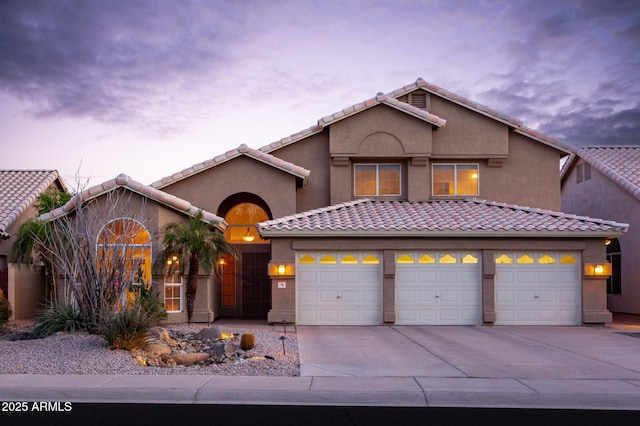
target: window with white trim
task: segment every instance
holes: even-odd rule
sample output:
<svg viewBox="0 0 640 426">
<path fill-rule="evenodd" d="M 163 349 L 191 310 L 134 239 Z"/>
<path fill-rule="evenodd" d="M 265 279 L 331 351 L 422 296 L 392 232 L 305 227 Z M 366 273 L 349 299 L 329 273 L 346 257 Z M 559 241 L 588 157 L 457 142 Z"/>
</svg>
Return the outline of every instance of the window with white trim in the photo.
<svg viewBox="0 0 640 426">
<path fill-rule="evenodd" d="M 459 195 L 474 196 L 479 194 L 479 168 L 478 164 L 432 164 L 432 195 Z"/>
<path fill-rule="evenodd" d="M 397 196 L 401 195 L 401 164 L 354 164 L 354 192 L 356 196 Z"/>
<path fill-rule="evenodd" d="M 165 310 L 169 313 L 182 312 L 182 276 L 180 272 L 180 262 L 178 256 L 176 254 L 167 260 L 167 273 L 164 278 L 164 300 Z"/>
</svg>

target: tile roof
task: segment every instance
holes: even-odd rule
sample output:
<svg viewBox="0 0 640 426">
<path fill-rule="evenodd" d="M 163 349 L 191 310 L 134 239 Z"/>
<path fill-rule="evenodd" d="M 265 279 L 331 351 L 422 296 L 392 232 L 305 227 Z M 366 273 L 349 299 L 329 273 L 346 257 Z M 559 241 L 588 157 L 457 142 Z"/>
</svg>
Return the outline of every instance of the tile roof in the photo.
<svg viewBox="0 0 640 426">
<path fill-rule="evenodd" d="M 0 238 L 7 239 L 9 236 L 6 231 L 20 215 L 36 201 L 39 196 L 57 180 L 58 180 L 63 189 L 67 190 L 66 185 L 56 170 L 0 170 Z"/>
<path fill-rule="evenodd" d="M 594 146 L 580 147 L 563 168 L 562 173 L 563 180 L 575 161 L 576 156 L 583 159 L 613 181 L 632 194 L 635 198 L 640 199 L 640 145 L 623 145 L 619 146 Z"/>
<path fill-rule="evenodd" d="M 93 199 L 113 190 L 122 187 L 190 216 L 195 216 L 201 209 L 194 206 L 189 202 L 155 188 L 136 181 L 124 174 L 120 174 L 115 178 L 98 185 L 89 188 L 74 196 L 63 206 L 39 217 L 40 220 L 49 221 L 64 216 L 73 211 L 78 203 Z M 213 224 L 221 230 L 226 229 L 227 224 L 223 219 L 212 213 L 202 210 L 204 222 Z"/>
<path fill-rule="evenodd" d="M 311 171 L 262 151 L 248 147 L 245 143 L 237 148 L 229 151 L 219 156 L 213 158 L 202 163 L 197 164 L 172 175 L 152 183 L 151 186 L 158 189 L 162 188 L 193 175 L 243 155 L 249 157 L 293 175 L 302 180 L 305 186 Z"/>
<path fill-rule="evenodd" d="M 271 152 L 322 131 L 325 127 L 338 121 L 377 105 L 384 104 L 397 109 L 424 120 L 438 127 L 446 126 L 446 120 L 442 118 L 404 102 L 400 102 L 396 99 L 418 89 L 426 91 L 503 123 L 513 128 L 514 132 L 524 135 L 542 143 L 553 147 L 568 154 L 575 152 L 574 147 L 523 125 L 523 122 L 484 105 L 478 103 L 432 84 L 418 78 L 415 83 L 410 84 L 386 94 L 378 93 L 375 97 L 349 107 L 335 113 L 319 119 L 316 125 L 297 133 L 264 146 L 259 149 L 264 152 Z"/>
<path fill-rule="evenodd" d="M 307 237 L 367 236 L 372 237 L 429 236 L 454 237 L 572 237 L 604 237 L 620 235 L 628 229 L 627 224 L 544 210 L 475 199 L 415 202 L 399 201 L 379 201 L 368 199 L 361 199 L 259 223 L 260 234 L 266 237 L 302 236 Z"/>
</svg>

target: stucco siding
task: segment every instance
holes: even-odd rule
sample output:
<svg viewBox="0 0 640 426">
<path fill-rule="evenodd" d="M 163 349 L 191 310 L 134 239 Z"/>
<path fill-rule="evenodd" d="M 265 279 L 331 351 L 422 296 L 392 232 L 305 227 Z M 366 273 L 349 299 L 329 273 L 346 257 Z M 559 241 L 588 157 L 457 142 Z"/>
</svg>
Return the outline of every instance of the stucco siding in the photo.
<svg viewBox="0 0 640 426">
<path fill-rule="evenodd" d="M 608 305 L 610 310 L 614 312 L 640 314 L 640 201 L 624 189 L 593 167 L 591 169 L 591 178 L 578 184 L 576 176 L 577 170 L 576 166 L 585 163 L 579 159 L 565 178 L 562 187 L 562 210 L 569 213 L 607 219 L 630 224 L 629 230 L 622 236 L 618 238 L 621 251 L 621 265 L 622 295 L 608 295 Z"/>
</svg>

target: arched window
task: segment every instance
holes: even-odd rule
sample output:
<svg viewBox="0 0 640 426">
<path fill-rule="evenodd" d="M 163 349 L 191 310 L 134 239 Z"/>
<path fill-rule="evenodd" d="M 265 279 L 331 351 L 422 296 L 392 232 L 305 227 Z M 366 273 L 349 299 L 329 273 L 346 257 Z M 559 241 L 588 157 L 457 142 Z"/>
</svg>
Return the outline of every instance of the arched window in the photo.
<svg viewBox="0 0 640 426">
<path fill-rule="evenodd" d="M 128 218 L 121 218 L 109 222 L 101 231 L 98 237 L 98 260 L 102 263 L 116 262 L 122 270 L 119 272 L 124 285 L 124 290 L 122 302 L 115 309 L 121 309 L 123 305 L 133 299 L 134 294 L 131 290 L 136 286 L 151 284 L 151 240 L 149 232 L 142 224 L 135 220 Z M 105 265 L 98 265 L 99 269 Z"/>
<path fill-rule="evenodd" d="M 224 218 L 229 225 L 225 233 L 226 240 L 231 243 L 263 243 L 268 241 L 261 238 L 254 225 L 257 223 L 268 220 L 269 216 L 265 210 L 256 204 L 249 202 L 238 203 L 228 211 Z"/>
</svg>

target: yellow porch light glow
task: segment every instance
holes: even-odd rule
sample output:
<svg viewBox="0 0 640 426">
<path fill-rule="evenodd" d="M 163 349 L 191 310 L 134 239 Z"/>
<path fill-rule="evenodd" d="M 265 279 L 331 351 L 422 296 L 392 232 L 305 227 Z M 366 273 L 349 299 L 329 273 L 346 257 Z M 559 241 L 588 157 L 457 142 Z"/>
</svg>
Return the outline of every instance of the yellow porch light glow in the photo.
<svg viewBox="0 0 640 426">
<path fill-rule="evenodd" d="M 284 264 L 280 264 L 277 269 L 278 275 L 285 275 L 286 271 L 286 268 Z"/>
<path fill-rule="evenodd" d="M 601 263 L 584 263 L 584 275 L 587 277 L 607 277 L 611 276 L 612 272 L 611 267 L 611 262 L 603 262 Z"/>
</svg>

